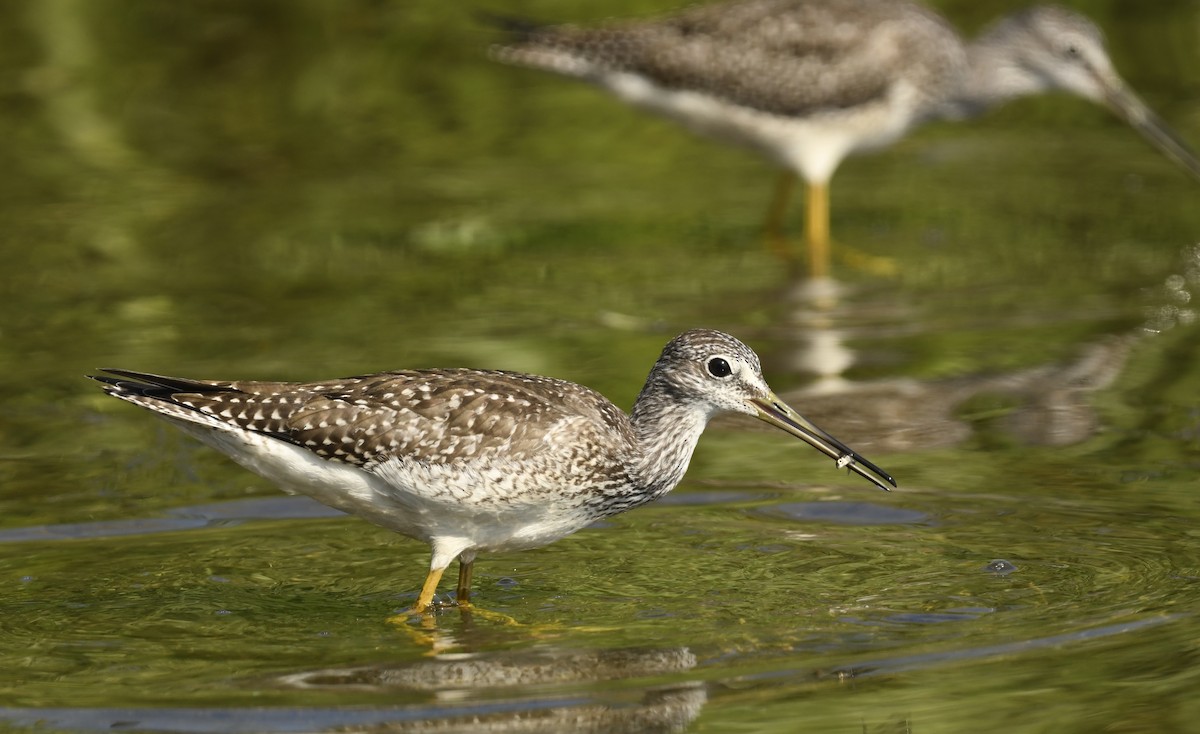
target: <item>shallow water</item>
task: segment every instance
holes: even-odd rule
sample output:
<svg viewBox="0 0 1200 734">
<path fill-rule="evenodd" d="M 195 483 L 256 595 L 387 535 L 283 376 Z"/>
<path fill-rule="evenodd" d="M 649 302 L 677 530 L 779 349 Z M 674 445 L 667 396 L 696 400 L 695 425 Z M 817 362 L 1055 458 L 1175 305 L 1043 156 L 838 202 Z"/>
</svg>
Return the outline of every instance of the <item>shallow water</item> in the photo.
<svg viewBox="0 0 1200 734">
<path fill-rule="evenodd" d="M 1200 376 L 1192 297 L 1200 287 L 1200 188 L 1099 108 L 1065 98 L 1023 101 L 970 124 L 929 126 L 884 153 L 847 162 L 833 184 L 834 233 L 842 243 L 895 262 L 897 273 L 883 276 L 838 262 L 839 292 L 819 305 L 763 248 L 758 234 L 774 171 L 746 153 L 695 139 L 577 84 L 489 63 L 481 52 L 494 37 L 458 8 L 432 3 L 172 4 L 38 0 L 0 23 L 5 74 L 0 210 L 2 410 L 0 414 L 0 726 L 17 730 L 300 731 L 383 729 L 402 731 L 1189 731 L 1200 716 L 1200 499 Z M 664 341 L 693 325 L 728 329 L 759 350 L 770 382 L 799 409 L 897 477 L 900 489 L 885 495 L 784 436 L 740 420 L 720 420 L 704 435 L 685 483 L 664 499 L 539 550 L 481 558 L 476 569 L 477 614 L 448 609 L 422 624 L 390 625 L 386 616 L 412 602 L 428 561 L 425 547 L 279 491 L 149 416 L 104 396 L 82 375 L 108 365 L 199 377 L 313 379 L 408 366 L 479 366 L 533 371 L 586 383 L 628 408 Z M 1123 73 L 1185 137 L 1200 145 L 1200 10 L 1192 3 L 1098 7 Z M 539 17 L 593 19 L 654 9 L 621 4 L 527 4 L 516 11 Z M 943 3 L 961 26 L 975 29 L 1004 3 Z"/>
</svg>

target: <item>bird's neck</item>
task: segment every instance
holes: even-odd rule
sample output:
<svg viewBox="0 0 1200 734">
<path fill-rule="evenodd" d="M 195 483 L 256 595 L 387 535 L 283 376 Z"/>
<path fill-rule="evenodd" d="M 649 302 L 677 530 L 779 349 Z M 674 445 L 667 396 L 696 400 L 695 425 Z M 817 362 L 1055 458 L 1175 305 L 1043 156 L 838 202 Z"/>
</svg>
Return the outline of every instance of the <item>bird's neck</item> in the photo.
<svg viewBox="0 0 1200 734">
<path fill-rule="evenodd" d="M 700 436 L 710 417 L 703 409 L 671 395 L 669 386 L 664 383 L 656 384 L 652 378 L 637 399 L 630 417 L 638 452 L 633 470 L 637 484 L 641 487 L 647 501 L 653 500 L 671 490 L 682 480 Z"/>
<path fill-rule="evenodd" d="M 1032 72 L 1019 61 L 1020 39 L 1014 38 L 1015 31 L 1010 21 L 1002 20 L 985 30 L 968 48 L 968 69 L 963 83 L 951 104 L 950 116 L 973 116 L 1011 100 L 1045 91 L 1047 87 L 1046 81 Z"/>
</svg>

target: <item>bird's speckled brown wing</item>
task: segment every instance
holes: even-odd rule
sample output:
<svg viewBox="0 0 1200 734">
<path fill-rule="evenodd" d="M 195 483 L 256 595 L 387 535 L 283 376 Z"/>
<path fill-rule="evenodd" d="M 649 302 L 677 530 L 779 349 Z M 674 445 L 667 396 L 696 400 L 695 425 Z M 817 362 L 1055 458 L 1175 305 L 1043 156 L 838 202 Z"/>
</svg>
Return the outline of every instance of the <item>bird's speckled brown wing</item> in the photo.
<svg viewBox="0 0 1200 734">
<path fill-rule="evenodd" d="M 169 416 L 194 422 L 220 423 L 277 437 L 305 447 L 325 458 L 359 466 L 375 465 L 391 458 L 437 464 L 501 457 L 519 461 L 570 442 L 554 441 L 555 431 L 580 431 L 589 421 L 598 425 L 594 434 L 625 441 L 630 434 L 628 417 L 598 393 L 573 383 L 514 372 L 463 370 L 400 371 L 315 383 L 227 382 L 191 381 L 116 370 L 108 371 L 129 379 L 107 379 L 110 393 Z"/>
</svg>

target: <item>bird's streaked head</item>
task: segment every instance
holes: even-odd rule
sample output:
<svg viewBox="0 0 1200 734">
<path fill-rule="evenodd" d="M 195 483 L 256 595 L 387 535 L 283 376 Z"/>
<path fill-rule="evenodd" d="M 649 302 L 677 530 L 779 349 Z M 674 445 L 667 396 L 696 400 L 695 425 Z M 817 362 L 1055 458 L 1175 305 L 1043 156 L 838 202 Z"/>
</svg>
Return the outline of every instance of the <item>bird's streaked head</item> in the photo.
<svg viewBox="0 0 1200 734">
<path fill-rule="evenodd" d="M 727 412 L 751 415 L 804 441 L 836 461 L 839 468 L 846 468 L 864 477 L 883 490 L 896 485 L 892 477 L 805 418 L 785 403 L 771 390 L 762 374 L 760 360 L 754 351 L 732 336 L 714 330 L 693 330 L 681 334 L 666 345 L 647 382 L 646 390 L 687 409 L 701 410 L 708 417 Z"/>
</svg>

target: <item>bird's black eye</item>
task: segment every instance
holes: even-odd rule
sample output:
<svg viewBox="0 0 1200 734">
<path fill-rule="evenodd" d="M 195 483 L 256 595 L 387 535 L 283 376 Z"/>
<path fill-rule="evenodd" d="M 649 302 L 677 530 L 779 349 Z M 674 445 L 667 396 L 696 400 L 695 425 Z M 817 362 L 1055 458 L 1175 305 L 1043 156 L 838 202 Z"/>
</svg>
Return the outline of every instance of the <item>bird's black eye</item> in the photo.
<svg viewBox="0 0 1200 734">
<path fill-rule="evenodd" d="M 720 378 L 728 376 L 732 373 L 732 369 L 728 361 L 723 358 L 717 357 L 710 359 L 707 363 L 707 370 L 712 376 Z"/>
</svg>

